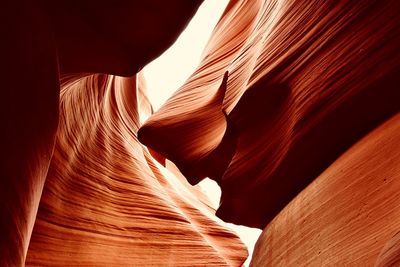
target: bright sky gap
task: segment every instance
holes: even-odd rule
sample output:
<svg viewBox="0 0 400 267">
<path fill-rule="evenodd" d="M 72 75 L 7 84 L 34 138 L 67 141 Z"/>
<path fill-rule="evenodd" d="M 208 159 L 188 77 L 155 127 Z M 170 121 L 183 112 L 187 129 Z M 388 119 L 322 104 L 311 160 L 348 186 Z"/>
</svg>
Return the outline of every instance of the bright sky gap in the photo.
<svg viewBox="0 0 400 267">
<path fill-rule="evenodd" d="M 229 0 L 205 0 L 192 20 L 174 44 L 165 52 L 159 57 L 153 61 L 144 68 L 144 75 L 146 80 L 148 96 L 156 112 L 161 106 L 187 79 L 193 73 L 200 62 L 200 58 L 204 48 L 214 28 L 222 14 Z M 253 250 L 254 245 L 262 230 L 230 224 L 228 225 L 237 233 L 248 248 L 250 255 L 244 266 L 248 266 Z M 212 202 L 214 207 L 218 207 L 221 194 L 220 188 L 215 182 L 207 178 L 199 184 Z"/>
</svg>

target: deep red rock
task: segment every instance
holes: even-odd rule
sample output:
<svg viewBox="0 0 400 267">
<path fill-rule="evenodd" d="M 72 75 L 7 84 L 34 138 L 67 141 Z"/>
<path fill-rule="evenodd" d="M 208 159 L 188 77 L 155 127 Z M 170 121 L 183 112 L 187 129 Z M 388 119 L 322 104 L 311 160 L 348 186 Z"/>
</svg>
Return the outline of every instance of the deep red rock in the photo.
<svg viewBox="0 0 400 267">
<path fill-rule="evenodd" d="M 203 266 L 207 265 L 228 266 L 241 266 L 247 255 L 243 244 L 215 215 L 209 203 L 198 189 L 192 187 L 178 174 L 168 173 L 166 169 L 157 164 L 146 148 L 139 144 L 136 135 L 139 125 L 139 114 L 142 110 L 137 97 L 143 90 L 137 88 L 137 77 L 125 78 L 107 75 L 92 75 L 85 77 L 68 78 L 61 82 L 60 124 L 54 153 L 41 200 L 40 206 L 28 252 L 27 265 L 32 266 L 55 265 L 62 266 L 69 265 L 110 266 L 131 264 L 137 266 Z"/>
<path fill-rule="evenodd" d="M 0 99 L 0 119 L 1 123 L 0 140 L 1 151 L 0 172 L 0 266 L 23 266 L 42 191 L 53 150 L 58 120 L 58 105 L 59 85 L 56 52 L 51 31 L 43 16 L 42 12 L 31 3 L 24 1 L 6 1 L 2 6 L 0 20 L 2 39 L 0 50 L 2 69 L 1 73 L 2 91 Z"/>
<path fill-rule="evenodd" d="M 285 207 L 267 226 L 257 242 L 252 259 L 251 266 L 373 266 L 396 266 L 399 258 L 398 232 L 400 228 L 400 114 L 397 114 L 365 136 L 343 154 Z"/>
<path fill-rule="evenodd" d="M 1 22 L 3 71 L 1 77 L 3 88 L 0 113 L 3 126 L 0 137 L 3 157 L 0 164 L 0 266 L 45 265 L 170 265 L 174 266 L 241 265 L 247 253 L 238 238 L 215 217 L 204 195 L 185 181 L 195 184 L 207 176 L 216 180 L 222 188 L 222 200 L 216 215 L 227 221 L 265 229 L 257 245 L 252 265 L 338 265 L 355 264 L 384 266 L 398 261 L 399 201 L 399 167 L 400 55 L 400 3 L 396 0 L 325 1 L 261 0 L 231 0 L 204 51 L 201 64 L 184 85 L 154 114 L 145 92 L 145 82 L 138 71 L 168 47 L 183 29 L 202 1 L 175 0 L 171 1 L 82 1 L 77 4 L 70 1 L 7 1 L 2 6 Z M 60 97 L 59 72 L 63 76 Z M 140 128 L 142 121 L 149 116 L 149 120 Z M 138 143 L 137 135 L 148 148 Z"/>
<path fill-rule="evenodd" d="M 165 1 L 155 0 L 138 1 L 120 0 L 109 1 L 105 0 L 86 0 L 77 2 L 65 0 L 54 1 L 50 0 L 43 0 L 43 8 L 47 13 L 55 34 L 61 73 L 107 73 L 125 76 L 131 76 L 135 74 L 145 65 L 158 56 L 175 41 L 178 35 L 186 26 L 189 20 L 193 16 L 203 0 L 194 0 L 190 1 L 182 0 Z"/>
<path fill-rule="evenodd" d="M 216 215 L 227 221 L 248 226 L 263 228 L 302 190 L 352 145 L 369 132 L 399 111 L 400 58 L 398 51 L 400 47 L 400 6 L 398 1 L 311 1 L 304 3 L 283 0 L 267 1 L 243 1 L 231 1 L 215 30 L 204 52 L 201 64 L 189 79 L 143 126 L 143 143 L 175 162 L 186 175 L 189 181 L 198 181 L 208 176 L 218 181 L 222 188 L 222 200 Z M 224 134 L 230 128 L 235 129 L 235 141 L 217 153 L 231 159 L 227 166 L 218 170 L 219 177 L 214 177 L 215 169 L 212 160 L 205 164 L 203 159 L 218 147 Z M 225 71 L 230 71 L 223 104 L 210 104 L 220 85 Z M 221 110 L 225 111 L 232 127 L 227 127 L 226 120 L 221 120 Z M 158 140 L 175 145 L 170 147 L 161 147 Z M 175 125 L 185 125 L 184 129 L 175 129 Z M 205 138 L 211 130 L 214 135 Z"/>
<path fill-rule="evenodd" d="M 197 188 L 191 188 L 182 178 L 168 172 L 156 164 L 146 148 L 139 144 L 136 137 L 141 118 L 152 114 L 152 109 L 146 97 L 143 80 L 138 74 L 139 87 L 134 76 L 125 79 L 108 74 L 133 75 L 172 44 L 202 2 L 181 0 L 165 1 L 82 1 L 75 3 L 68 1 L 6 1 L 2 6 L 0 19 L 2 38 L 1 56 L 3 67 L 1 74 L 3 92 L 0 114 L 3 127 L 1 133 L 2 158 L 0 168 L 0 266 L 46 265 L 67 266 L 85 264 L 102 266 L 134 264 L 175 265 L 239 265 L 245 260 L 247 253 L 242 243 L 221 221 L 217 220 L 204 195 Z M 59 71 L 63 77 L 60 98 Z M 158 161 L 166 162 L 161 156 Z"/>
</svg>

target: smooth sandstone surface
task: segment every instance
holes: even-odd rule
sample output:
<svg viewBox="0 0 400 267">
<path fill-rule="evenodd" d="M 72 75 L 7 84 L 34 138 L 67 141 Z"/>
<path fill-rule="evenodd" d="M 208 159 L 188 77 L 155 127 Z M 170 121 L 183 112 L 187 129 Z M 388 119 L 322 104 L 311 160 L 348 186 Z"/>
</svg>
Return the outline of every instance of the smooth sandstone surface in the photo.
<svg viewBox="0 0 400 267">
<path fill-rule="evenodd" d="M 376 127 L 400 110 L 400 53 L 400 3 L 394 0 L 376 1 L 371 0 L 349 1 L 231 0 L 203 53 L 203 58 L 198 68 L 187 81 L 139 130 L 139 140 L 163 156 L 173 161 L 193 185 L 205 177 L 213 178 L 222 187 L 222 200 L 217 215 L 225 221 L 263 229 L 289 202 L 351 146 Z M 215 100 L 220 93 L 226 71 L 229 73 L 222 103 Z M 222 159 L 219 164 L 215 158 Z"/>
<path fill-rule="evenodd" d="M 251 266 L 398 266 L 400 253 L 399 249 L 400 209 L 400 114 L 397 114 L 381 125 L 354 145 L 340 157 L 312 183 L 289 203 L 272 221 L 264 230 L 255 247 Z"/>
<path fill-rule="evenodd" d="M 146 148 L 137 141 L 136 133 L 139 126 L 139 114 L 143 108 L 146 112 L 146 104 L 138 102 L 138 95 L 145 90 L 137 89 L 137 76 L 125 78 L 107 75 L 92 75 L 88 77 L 63 79 L 61 86 L 60 122 L 55 149 L 42 197 L 26 261 L 27 266 L 63 266 L 67 265 L 108 266 L 240 266 L 247 256 L 247 252 L 241 241 L 214 215 L 214 211 L 199 189 L 191 187 L 179 173 L 174 174 L 174 168 L 170 172 L 155 161 Z"/>
<path fill-rule="evenodd" d="M 396 0 L 325 1 L 263 0 L 231 0 L 206 46 L 199 67 L 181 88 L 154 114 L 146 93 L 146 84 L 139 70 L 171 45 L 196 11 L 202 1 L 173 0 L 127 1 L 82 1 L 78 4 L 70 1 L 7 1 L 3 3 L 0 27 L 4 41 L 0 50 L 5 70 L 1 72 L 3 95 L 0 101 L 2 158 L 0 168 L 0 266 L 241 266 L 247 255 L 246 249 L 239 239 L 214 213 L 203 193 L 194 185 L 206 177 L 214 179 L 222 187 L 222 200 L 217 215 L 225 221 L 265 229 L 257 244 L 252 266 L 279 266 L 396 265 L 399 260 L 399 233 L 400 69 L 400 3 Z"/>
<path fill-rule="evenodd" d="M 138 71 L 171 45 L 196 11 L 202 1 L 175 0 L 171 1 L 82 1 L 75 3 L 68 1 L 7 1 L 2 4 L 0 22 L 3 39 L 1 49 L 3 69 L 1 73 L 3 96 L 0 101 L 2 130 L 0 138 L 2 150 L 0 172 L 0 266 L 105 266 L 116 265 L 145 266 L 203 266 L 207 265 L 240 266 L 248 254 L 243 244 L 214 214 L 202 192 L 188 185 L 179 172 L 169 163 L 172 173 L 156 163 L 146 148 L 137 142 L 136 135 L 141 119 L 150 115 L 152 110 L 145 93 L 145 83 Z M 164 157 L 154 157 L 166 166 Z M 110 74 L 132 77 L 121 78 Z"/>
</svg>

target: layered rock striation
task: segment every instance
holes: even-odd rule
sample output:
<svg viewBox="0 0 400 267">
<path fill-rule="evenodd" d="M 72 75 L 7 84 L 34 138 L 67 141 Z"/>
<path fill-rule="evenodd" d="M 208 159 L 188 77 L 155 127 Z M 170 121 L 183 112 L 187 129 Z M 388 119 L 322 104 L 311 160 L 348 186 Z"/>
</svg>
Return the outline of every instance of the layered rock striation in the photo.
<svg viewBox="0 0 400 267">
<path fill-rule="evenodd" d="M 398 266 L 400 253 L 398 232 L 400 228 L 400 182 L 399 178 L 400 168 L 400 115 L 397 114 L 372 131 L 344 153 L 304 190 L 291 201 L 272 221 L 265 229 L 256 245 L 251 266 Z"/>
<path fill-rule="evenodd" d="M 399 262 L 399 180 L 400 42 L 400 4 L 395 0 L 326 1 L 262 0 L 231 0 L 205 48 L 200 65 L 183 86 L 154 114 L 146 93 L 145 82 L 140 72 L 141 68 L 164 51 L 184 28 L 202 1 L 87 1 L 79 2 L 42 0 L 38 2 L 26 1 L 5 1 L 0 26 L 5 39 L 0 50 L 6 70 L 1 74 L 4 93 L 1 99 L 1 121 L 5 127 L 0 136 L 4 159 L 0 161 L 0 266 L 86 265 L 91 266 L 129 265 L 140 266 L 241 266 L 247 255 L 244 245 L 215 215 L 204 194 L 194 185 L 206 177 L 214 179 L 222 187 L 222 200 L 216 214 L 225 221 L 265 229 L 256 246 L 252 266 L 335 265 L 355 264 L 385 266 Z"/>
<path fill-rule="evenodd" d="M 81 78 L 71 77 L 62 80 L 60 104 L 60 122 L 55 149 L 44 189 L 29 248 L 26 264 L 30 266 L 64 265 L 109 266 L 123 265 L 142 266 L 240 266 L 247 256 L 243 243 L 215 217 L 214 211 L 199 189 L 193 188 L 181 177 L 159 165 L 146 149 L 137 140 L 136 133 L 139 126 L 139 113 L 148 110 L 146 103 L 138 101 L 140 92 L 145 91 L 137 88 L 139 82 L 136 76 L 125 78 L 107 75 L 92 75 Z"/>
<path fill-rule="evenodd" d="M 74 265 L 107 266 L 113 265 L 194 266 L 216 265 L 221 266 L 240 266 L 247 256 L 247 251 L 236 235 L 226 228 L 225 224 L 214 216 L 206 198 L 198 189 L 190 187 L 173 165 L 164 163 L 170 171 L 158 164 L 145 147 L 139 144 L 136 137 L 141 118 L 152 114 L 152 109 L 145 94 L 144 82 L 138 71 L 172 44 L 203 1 L 90 1 L 75 3 L 68 1 L 26 1 L 5 1 L 0 22 L 4 40 L 1 51 L 5 71 L 1 74 L 4 92 L 1 102 L 1 121 L 3 126 L 0 137 L 3 157 L 0 170 L 0 237 L 0 266 L 69 266 Z"/>
<path fill-rule="evenodd" d="M 400 45 L 400 4 L 396 1 L 312 1 L 304 2 L 284 0 L 264 1 L 235 0 L 230 2 L 204 51 L 202 60 L 198 68 L 187 81 L 139 130 L 139 139 L 149 147 L 175 162 L 184 175 L 194 184 L 206 177 L 210 177 L 218 182 L 222 189 L 222 200 L 216 215 L 227 221 L 248 226 L 263 228 L 300 192 L 330 166 L 342 154 L 365 135 L 399 111 L 400 56 L 398 52 Z M 228 72 L 228 78 L 223 74 Z"/>
</svg>

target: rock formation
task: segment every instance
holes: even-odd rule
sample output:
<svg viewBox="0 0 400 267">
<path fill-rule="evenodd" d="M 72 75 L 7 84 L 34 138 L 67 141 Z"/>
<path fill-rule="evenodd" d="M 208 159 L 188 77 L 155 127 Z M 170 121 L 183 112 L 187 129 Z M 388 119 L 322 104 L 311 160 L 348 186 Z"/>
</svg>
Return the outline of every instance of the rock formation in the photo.
<svg viewBox="0 0 400 267">
<path fill-rule="evenodd" d="M 147 145 L 175 162 L 189 180 L 195 183 L 208 176 L 216 180 L 222 188 L 222 200 L 217 214 L 227 221 L 266 229 L 257 245 L 252 266 L 279 266 L 374 265 L 384 266 L 399 259 L 398 239 L 390 239 L 399 229 L 400 196 L 396 192 L 400 175 L 398 146 L 400 95 L 400 55 L 397 51 L 400 47 L 400 5 L 395 1 L 342 1 L 308 2 L 278 1 L 231 1 L 206 48 L 201 65 L 188 81 L 140 130 L 140 139 Z M 226 157 L 222 165 L 207 159 L 216 154 Z M 213 100 L 220 94 L 221 82 L 225 84 L 223 103 Z M 210 131 L 214 130 L 212 140 L 203 136 Z M 222 142 L 224 135 L 233 136 L 229 142 Z M 226 82 L 222 75 L 227 70 L 230 75 Z M 169 147 L 159 145 L 161 138 Z"/>
<path fill-rule="evenodd" d="M 122 265 L 142 265 L 203 266 L 209 264 L 223 266 L 240 266 L 248 254 L 240 240 L 217 219 L 202 192 L 189 186 L 173 167 L 168 166 L 174 173 L 169 175 L 167 170 L 157 165 L 146 148 L 139 144 L 136 138 L 140 117 L 153 112 L 144 95 L 145 87 L 137 88 L 136 76 L 143 85 L 140 75 L 124 78 L 111 75 L 132 75 L 165 50 L 177 37 L 202 2 L 181 0 L 167 1 L 86 1 L 77 4 L 66 1 L 5 1 L 1 19 L 5 40 L 2 49 L 3 66 L 7 68 L 2 74 L 4 93 L 1 103 L 2 124 L 6 127 L 0 132 L 4 158 L 1 162 L 0 241 L 0 266 L 33 266 L 54 265 L 58 266 L 85 265 L 99 266 Z"/>
<path fill-rule="evenodd" d="M 226 221 L 249 226 L 263 228 L 300 192 L 331 165 L 343 153 L 362 137 L 399 111 L 400 57 L 400 4 L 396 1 L 312 1 L 304 2 L 284 0 L 265 1 L 242 0 L 230 2 L 204 52 L 201 64 L 189 79 L 145 124 L 139 131 L 139 139 L 149 147 L 175 162 L 187 179 L 195 183 L 206 177 L 210 177 L 218 182 L 222 189 L 222 200 L 217 215 Z M 226 82 L 223 74 L 227 71 L 229 76 Z M 212 158 L 216 157 L 222 160 L 217 163 Z"/>
<path fill-rule="evenodd" d="M 30 266 L 66 265 L 115 266 L 133 265 L 138 266 L 239 266 L 245 260 L 246 252 L 240 240 L 215 217 L 214 212 L 200 191 L 192 187 L 180 176 L 176 176 L 157 164 L 146 148 L 138 143 L 136 133 L 139 126 L 139 113 L 149 109 L 143 100 L 139 106 L 137 93 L 145 90 L 138 89 L 136 76 L 126 78 L 107 75 L 92 75 L 80 78 L 70 77 L 62 80 L 60 102 L 60 122 L 55 149 L 41 200 L 40 206 L 30 244 L 26 264 Z"/>
<path fill-rule="evenodd" d="M 242 243 L 214 214 L 202 192 L 194 185 L 206 177 L 214 179 L 222 187 L 222 200 L 217 215 L 225 221 L 265 229 L 257 244 L 252 266 L 368 265 L 385 266 L 399 261 L 400 192 L 400 117 L 400 3 L 396 0 L 323 1 L 265 0 L 231 0 L 206 46 L 199 67 L 181 88 L 154 114 L 145 92 L 145 83 L 139 70 L 172 44 L 202 2 L 198 0 L 100 1 L 18 1 L 6 0 L 1 18 L 3 71 L 1 75 L 4 93 L 0 101 L 2 129 L 0 138 L 3 158 L 0 167 L 0 266 L 82 265 L 91 266 L 129 265 L 140 266 L 240 266 L 248 255 Z M 142 126 L 143 118 L 151 116 Z"/>
<path fill-rule="evenodd" d="M 397 266 L 400 254 L 399 245 L 399 238 L 394 236 L 400 230 L 400 181 L 399 177 L 400 169 L 400 113 L 381 125 L 359 141 L 342 155 L 279 213 L 265 229 L 256 245 L 251 266 L 374 266 L 375 262 L 379 266 Z"/>
</svg>

